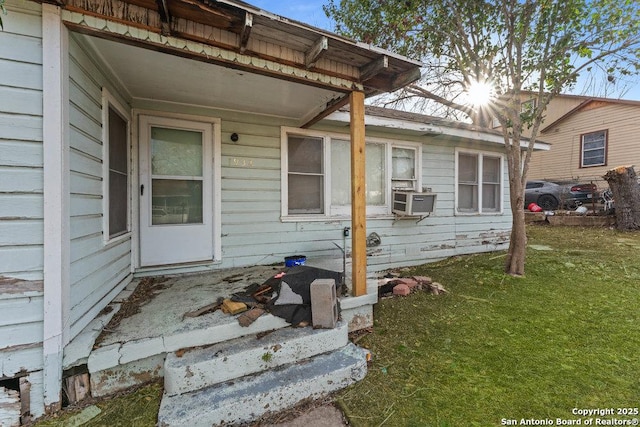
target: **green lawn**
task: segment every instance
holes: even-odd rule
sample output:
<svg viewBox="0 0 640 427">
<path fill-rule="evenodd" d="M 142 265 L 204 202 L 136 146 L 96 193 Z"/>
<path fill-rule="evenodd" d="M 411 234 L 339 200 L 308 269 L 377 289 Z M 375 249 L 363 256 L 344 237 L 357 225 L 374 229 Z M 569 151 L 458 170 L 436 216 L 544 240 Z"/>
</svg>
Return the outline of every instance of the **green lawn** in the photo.
<svg viewBox="0 0 640 427">
<path fill-rule="evenodd" d="M 618 233 L 613 230 L 530 226 L 525 278 L 511 278 L 502 273 L 504 252 L 459 257 L 413 269 L 411 274 L 428 275 L 448 289 L 449 294 L 436 296 L 422 292 L 399 298 L 384 299 L 376 307 L 374 332 L 358 342 L 372 350 L 374 358 L 366 379 L 338 395 L 338 401 L 354 426 L 482 426 L 519 425 L 521 419 L 552 420 L 555 426 L 558 418 L 565 420 L 595 418 L 573 415 L 572 409 L 640 407 L 640 233 Z M 102 413 L 86 426 L 154 426 L 161 392 L 158 384 L 126 396 L 99 403 Z M 64 418 L 39 424 L 43 426 L 68 426 L 73 421 Z"/>
<path fill-rule="evenodd" d="M 535 419 L 569 420 L 595 418 L 571 414 L 573 409 L 640 407 L 640 233 L 624 234 L 605 229 L 567 228 L 530 226 L 525 278 L 511 278 L 502 273 L 504 257 L 497 253 L 455 258 L 417 268 L 411 273 L 430 276 L 450 291 L 448 295 L 435 296 L 420 292 L 403 298 L 384 299 L 376 307 L 374 332 L 358 343 L 373 351 L 374 361 L 365 380 L 340 394 L 339 401 L 354 426 L 486 426 L 509 425 L 510 420 Z"/>
</svg>

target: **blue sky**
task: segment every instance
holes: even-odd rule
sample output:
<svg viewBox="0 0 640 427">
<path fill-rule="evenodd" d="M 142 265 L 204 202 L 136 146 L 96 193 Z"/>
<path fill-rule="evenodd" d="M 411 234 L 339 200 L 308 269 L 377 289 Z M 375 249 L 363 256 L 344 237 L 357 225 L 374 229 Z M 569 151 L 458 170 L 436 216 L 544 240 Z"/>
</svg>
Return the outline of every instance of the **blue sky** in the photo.
<svg viewBox="0 0 640 427">
<path fill-rule="evenodd" d="M 332 31 L 334 26 L 324 13 L 322 6 L 328 2 L 328 0 L 244 0 L 249 3 L 270 12 L 311 25 L 326 30 Z M 604 88 L 611 88 L 611 85 L 605 83 L 604 80 L 600 83 L 596 82 L 591 88 L 584 89 L 584 84 L 579 84 L 573 92 L 575 95 L 600 96 L 609 96 L 615 98 L 621 97 L 625 99 L 637 100 L 640 101 L 640 77 L 636 76 L 628 82 L 625 93 L 621 95 L 619 92 L 611 93 L 604 93 Z"/>
</svg>

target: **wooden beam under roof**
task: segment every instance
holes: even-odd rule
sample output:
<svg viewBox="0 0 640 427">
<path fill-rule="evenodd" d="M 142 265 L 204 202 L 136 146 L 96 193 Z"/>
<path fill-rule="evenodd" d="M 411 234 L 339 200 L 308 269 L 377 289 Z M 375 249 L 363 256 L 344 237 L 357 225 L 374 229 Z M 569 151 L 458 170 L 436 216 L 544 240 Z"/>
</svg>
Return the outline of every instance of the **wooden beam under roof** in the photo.
<svg viewBox="0 0 640 427">
<path fill-rule="evenodd" d="M 415 68 L 396 75 L 391 84 L 391 90 L 394 91 L 398 89 L 408 85 L 420 79 L 421 75 L 421 71 L 420 68 Z"/>
<path fill-rule="evenodd" d="M 307 69 L 313 67 L 316 63 L 328 49 L 328 38 L 325 36 L 321 36 L 305 54 L 305 65 Z"/>
<path fill-rule="evenodd" d="M 253 24 L 253 15 L 247 12 L 246 12 L 243 26 L 240 35 L 240 53 L 244 53 L 247 47 L 251 32 Z"/>
<path fill-rule="evenodd" d="M 161 35 L 169 35 L 171 32 L 170 27 L 171 15 L 168 7 L 167 0 L 156 0 L 157 6 L 161 21 Z"/>
<path fill-rule="evenodd" d="M 332 101 L 327 102 L 325 109 L 302 125 L 299 127 L 303 128 L 308 128 L 326 117 L 332 113 L 349 103 L 350 99 L 350 94 L 343 95 L 343 97 L 331 100 Z"/>
<path fill-rule="evenodd" d="M 389 59 L 386 55 L 382 55 L 370 62 L 360 67 L 360 81 L 365 82 L 373 78 L 389 68 Z"/>
</svg>

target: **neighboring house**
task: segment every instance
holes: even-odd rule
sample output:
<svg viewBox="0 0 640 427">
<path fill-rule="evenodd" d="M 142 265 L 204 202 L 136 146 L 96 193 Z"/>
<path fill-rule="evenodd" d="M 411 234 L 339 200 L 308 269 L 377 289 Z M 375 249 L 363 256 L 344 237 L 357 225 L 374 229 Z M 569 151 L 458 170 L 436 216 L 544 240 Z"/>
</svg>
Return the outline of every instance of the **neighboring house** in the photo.
<svg viewBox="0 0 640 427">
<path fill-rule="evenodd" d="M 70 342 L 137 276 L 175 274 L 281 262 L 286 255 L 303 253 L 309 258 L 342 258 L 333 241 L 342 241 L 344 227 L 351 227 L 353 239 L 349 249 L 353 294 L 361 295 L 369 272 L 463 254 L 506 248 L 511 224 L 508 181 L 501 134 L 433 118 L 369 108 L 365 119 L 364 96 L 397 89 L 419 78 L 420 63 L 258 10 L 240 1 L 68 1 L 58 5 L 22 0 L 9 0 L 0 39 L 0 308 L 0 386 L 17 386 L 28 395 L 33 417 L 60 406 L 64 354 Z M 393 188 L 437 193 L 436 210 L 428 217 L 403 219 L 392 214 Z M 365 236 L 375 231 L 381 243 L 367 252 Z M 357 174 L 364 162 L 366 145 L 366 171 Z M 356 195 L 352 217 L 351 194 Z M 338 111 L 348 103 L 350 112 Z"/>
<path fill-rule="evenodd" d="M 606 185 L 602 177 L 608 170 L 623 165 L 640 165 L 640 145 L 638 141 L 638 124 L 640 120 L 640 101 L 636 101 L 567 95 L 558 95 L 548 106 L 538 139 L 549 143 L 552 148 L 547 152 L 537 152 L 533 154 L 528 176 L 532 179 L 572 179 L 600 181 L 599 186 Z"/>
</svg>

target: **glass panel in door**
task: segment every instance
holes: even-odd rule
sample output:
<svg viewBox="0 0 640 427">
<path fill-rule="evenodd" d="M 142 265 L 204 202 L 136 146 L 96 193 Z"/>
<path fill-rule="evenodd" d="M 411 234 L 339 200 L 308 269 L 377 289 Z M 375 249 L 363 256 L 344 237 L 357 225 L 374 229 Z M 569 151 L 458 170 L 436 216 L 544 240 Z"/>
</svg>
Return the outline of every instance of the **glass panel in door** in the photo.
<svg viewBox="0 0 640 427">
<path fill-rule="evenodd" d="M 184 224 L 199 224 L 203 222 L 203 140 L 202 133 L 197 131 L 158 127 L 152 126 L 151 131 L 151 172 L 152 198 L 151 225 Z"/>
</svg>

